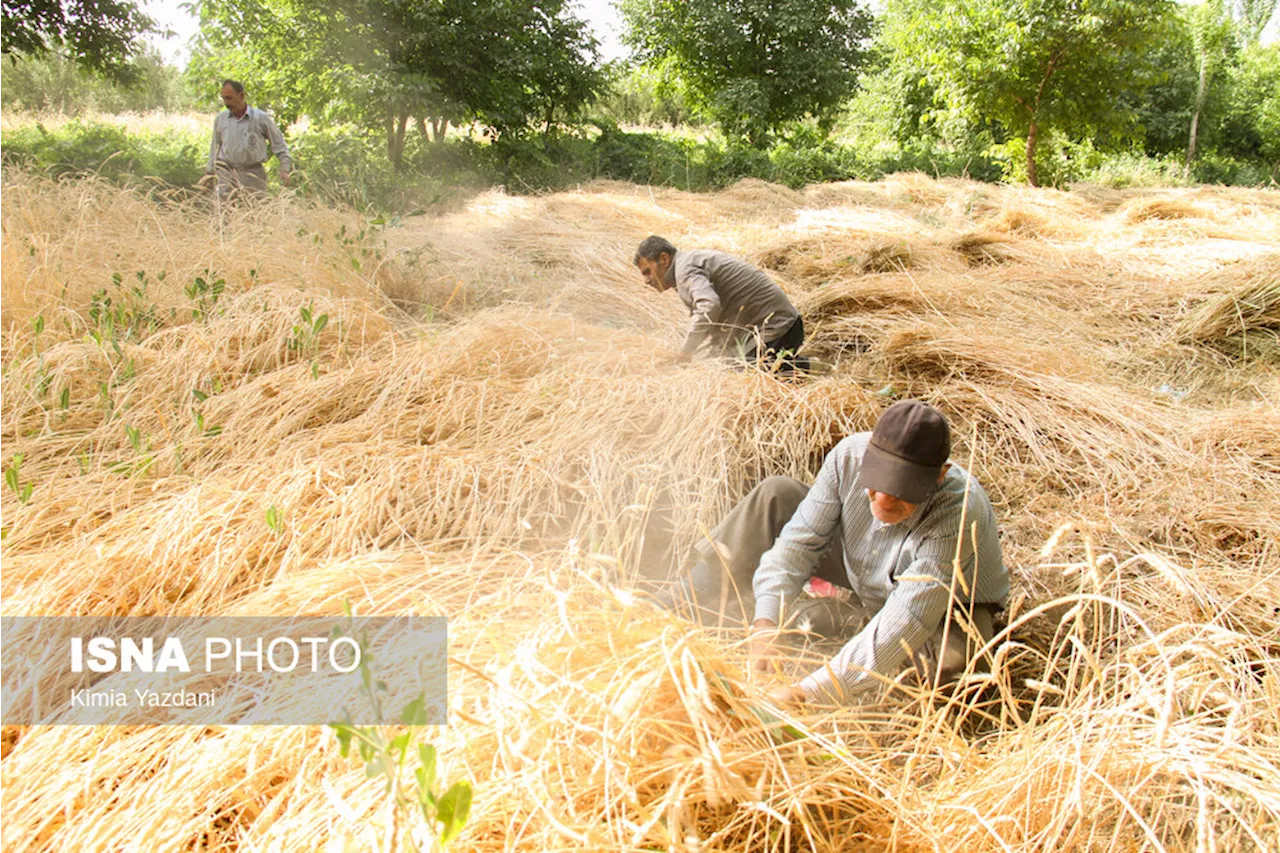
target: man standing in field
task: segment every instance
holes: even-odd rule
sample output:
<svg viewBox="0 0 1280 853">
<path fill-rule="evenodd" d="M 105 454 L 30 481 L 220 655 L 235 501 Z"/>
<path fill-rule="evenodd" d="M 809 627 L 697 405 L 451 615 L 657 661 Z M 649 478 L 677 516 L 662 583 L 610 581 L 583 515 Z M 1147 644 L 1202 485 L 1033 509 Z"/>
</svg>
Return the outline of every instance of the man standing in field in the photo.
<svg viewBox="0 0 1280 853">
<path fill-rule="evenodd" d="M 840 626 L 867 622 L 828 663 L 792 685 L 773 692 L 775 701 L 792 704 L 813 701 L 851 703 L 912 665 L 929 683 L 946 681 L 963 671 L 978 647 L 993 636 L 993 617 L 1004 607 L 1009 587 L 993 509 L 984 491 L 969 473 L 949 461 L 951 431 L 942 413 L 921 401 L 905 400 L 888 408 L 871 431 L 846 437 L 827 456 L 812 488 L 788 477 L 769 477 L 746 496 L 698 548 L 700 559 L 667 602 L 714 608 L 735 600 L 754 615 L 751 639 L 753 666 L 767 670 L 780 625 L 845 636 Z M 826 598 L 801 595 L 806 587 L 836 597 Z M 846 596 L 853 607 L 830 607 Z"/>
<path fill-rule="evenodd" d="M 273 119 L 264 111 L 248 106 L 244 86 L 239 81 L 227 79 L 222 82 L 221 97 L 227 109 L 216 117 L 205 176 L 216 175 L 218 196 L 225 200 L 236 190 L 243 189 L 258 197 L 265 196 L 267 187 L 267 174 L 263 165 L 269 155 L 268 146 L 278 159 L 281 181 L 285 186 L 289 185 L 292 163 L 287 144 Z"/>
<path fill-rule="evenodd" d="M 782 290 L 762 271 L 736 257 L 714 250 L 679 250 L 665 238 L 651 235 L 641 243 L 633 259 L 647 284 L 660 293 L 674 287 L 691 314 L 691 325 L 677 360 L 688 361 L 703 344 L 712 356 L 735 355 L 752 364 L 759 362 L 766 368 L 788 372 L 808 368 L 807 359 L 795 355 L 804 340 L 803 323 L 797 311 Z"/>
</svg>

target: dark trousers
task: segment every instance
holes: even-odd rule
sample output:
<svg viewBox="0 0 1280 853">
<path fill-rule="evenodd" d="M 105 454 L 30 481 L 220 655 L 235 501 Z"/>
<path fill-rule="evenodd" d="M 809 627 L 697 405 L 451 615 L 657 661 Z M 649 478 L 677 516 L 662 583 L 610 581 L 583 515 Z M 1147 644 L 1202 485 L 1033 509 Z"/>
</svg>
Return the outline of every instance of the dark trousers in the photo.
<svg viewBox="0 0 1280 853">
<path fill-rule="evenodd" d="M 796 370 L 809 370 L 809 361 L 807 357 L 796 355 L 804 340 L 804 327 L 802 319 L 798 316 L 781 337 L 764 344 L 763 354 L 760 352 L 758 342 L 753 341 L 743 355 L 744 360 L 749 364 L 758 364 L 763 369 L 770 372 L 790 373 Z"/>
</svg>

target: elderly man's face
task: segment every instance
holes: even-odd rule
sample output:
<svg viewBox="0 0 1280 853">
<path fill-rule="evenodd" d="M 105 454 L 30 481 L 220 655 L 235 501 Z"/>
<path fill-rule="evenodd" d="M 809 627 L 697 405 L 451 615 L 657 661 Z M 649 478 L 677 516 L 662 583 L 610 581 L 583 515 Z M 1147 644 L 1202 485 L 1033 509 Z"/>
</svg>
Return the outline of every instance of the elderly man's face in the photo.
<svg viewBox="0 0 1280 853">
<path fill-rule="evenodd" d="M 244 93 L 238 93 L 231 85 L 226 85 L 221 88 L 221 98 L 225 106 L 234 114 L 239 114 L 244 110 L 246 103 L 246 98 Z"/>
<path fill-rule="evenodd" d="M 659 255 L 657 259 L 652 260 L 642 257 L 638 261 L 637 265 L 641 272 L 646 284 L 658 292 L 662 292 L 667 289 L 666 275 L 672 263 L 671 256 L 664 252 Z"/>
<path fill-rule="evenodd" d="M 887 493 L 866 489 L 872 515 L 880 522 L 889 525 L 900 523 L 910 517 L 918 509 L 919 504 L 905 501 Z M 952 466 L 948 462 L 942 467 L 936 482 L 941 483 Z"/>
<path fill-rule="evenodd" d="M 919 504 L 909 503 L 889 494 L 868 489 L 867 493 L 872 514 L 879 521 L 888 525 L 894 525 L 911 516 Z"/>
</svg>

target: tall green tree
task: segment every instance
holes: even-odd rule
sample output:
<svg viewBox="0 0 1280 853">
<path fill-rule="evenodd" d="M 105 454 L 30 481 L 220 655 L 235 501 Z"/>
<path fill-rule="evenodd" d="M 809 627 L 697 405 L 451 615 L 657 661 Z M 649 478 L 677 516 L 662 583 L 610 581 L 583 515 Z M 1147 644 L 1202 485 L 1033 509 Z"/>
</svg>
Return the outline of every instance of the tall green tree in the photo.
<svg viewBox="0 0 1280 853">
<path fill-rule="evenodd" d="M 88 70 L 58 53 L 26 58 L 17 63 L 0 62 L 0 105 L 7 109 L 57 112 L 67 115 L 76 115 L 89 111 L 112 113 L 124 112 L 175 111 L 190 109 L 194 106 L 186 90 L 180 70 L 168 64 L 154 47 L 146 47 L 130 61 L 135 73 L 128 86 Z"/>
<path fill-rule="evenodd" d="M 439 140 L 450 123 L 477 120 L 499 133 L 525 131 L 534 120 L 547 130 L 559 119 L 573 117 L 604 83 L 596 63 L 597 47 L 584 22 L 572 15 L 566 0 L 487 0 L 255 0 L 201 0 L 201 43 L 193 56 L 192 73 L 212 82 L 221 76 L 236 76 L 254 87 L 255 96 L 274 106 L 285 121 L 305 114 L 318 121 L 350 121 L 384 132 L 391 161 L 400 167 L 410 119 L 416 118 L 423 134 Z"/>
<path fill-rule="evenodd" d="M 1280 181 L 1280 43 L 1273 43 L 1265 46 L 1257 45 L 1243 50 L 1229 69 L 1224 86 L 1229 102 L 1222 124 L 1220 150 L 1229 155 L 1241 159 L 1264 163 L 1273 185 Z"/>
<path fill-rule="evenodd" d="M 1033 187 L 1038 185 L 1037 150 L 1043 136 L 1054 130 L 1074 136 L 1121 135 L 1134 124 L 1124 96 L 1152 83 L 1147 51 L 1160 36 L 1174 7 L 1171 0 L 892 0 L 888 5 L 885 36 L 889 43 L 915 60 L 946 98 L 1000 124 L 1014 137 L 1024 140 L 1026 178 Z"/>
<path fill-rule="evenodd" d="M 1137 124 L 1142 127 L 1143 151 L 1155 157 L 1185 156 L 1188 132 L 1198 81 L 1195 47 L 1185 14 L 1177 14 L 1172 18 L 1164 36 L 1148 50 L 1148 57 L 1155 68 L 1157 80 L 1152 86 L 1139 93 L 1124 93 L 1125 108 L 1131 110 Z M 1202 139 L 1208 143 L 1217 115 L 1221 112 L 1222 86 L 1215 86 L 1210 89 L 1205 105 L 1206 114 L 1202 119 Z"/>
<path fill-rule="evenodd" d="M 15 61 L 20 57 L 35 57 L 51 52 L 63 53 L 83 67 L 126 82 L 136 76 L 128 60 L 140 50 L 142 36 L 154 30 L 154 22 L 140 11 L 137 4 L 131 0 L 3 0 L 0 33 L 0 45 L 6 58 Z"/>
<path fill-rule="evenodd" d="M 787 122 L 811 115 L 828 121 L 836 107 L 852 93 L 871 27 L 871 15 L 855 0 L 621 0 L 619 6 L 626 26 L 625 39 L 646 63 L 659 69 L 729 135 L 763 145 L 768 132 Z"/>
<path fill-rule="evenodd" d="M 1234 49 L 1235 28 L 1220 0 L 1207 0 L 1187 12 L 1187 20 L 1196 57 L 1198 81 L 1191 116 L 1184 168 L 1184 178 L 1189 178 L 1196 155 L 1200 122 L 1206 99 L 1214 76 L 1229 59 Z"/>
</svg>

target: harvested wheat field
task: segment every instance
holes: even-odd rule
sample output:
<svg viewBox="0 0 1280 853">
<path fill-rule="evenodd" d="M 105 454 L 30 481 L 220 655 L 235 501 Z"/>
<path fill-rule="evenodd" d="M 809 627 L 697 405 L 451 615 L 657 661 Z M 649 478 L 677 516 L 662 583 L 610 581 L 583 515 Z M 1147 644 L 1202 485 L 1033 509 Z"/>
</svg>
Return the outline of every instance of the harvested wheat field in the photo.
<svg viewBox="0 0 1280 853">
<path fill-rule="evenodd" d="M 1280 194 L 1246 190 L 1026 190 L 909 175 L 795 191 L 751 181 L 711 196 L 609 183 L 537 198 L 487 193 L 452 214 L 373 227 L 353 214 L 284 200 L 220 220 L 205 210 L 88 181 L 58 183 L 13 172 L 3 184 L 3 461 L 16 471 L 3 493 L 3 615 L 196 615 L 406 613 L 448 616 L 450 725 L 426 730 L 444 778 L 470 780 L 475 800 L 454 850 L 1230 850 L 1280 847 Z M 1013 588 L 1005 629 L 990 646 L 991 673 L 971 672 L 953 693 L 906 686 L 874 705 L 790 713 L 767 707 L 768 682 L 747 678 L 742 628 L 694 628 L 633 594 L 642 578 L 666 578 L 733 502 L 770 473 L 811 479 L 826 450 L 903 396 L 930 400 L 952 419 L 956 459 L 976 473 L 997 506 Z M 430 843 L 430 826 L 393 814 L 383 789 L 324 727 L 7 727 L 3 734 L 4 850 L 385 850 Z M 686 319 L 676 296 L 647 291 L 629 260 L 637 242 L 654 231 L 682 246 L 726 249 L 769 269 L 805 315 L 816 375 L 797 382 L 708 362 L 671 366 Z"/>
</svg>

